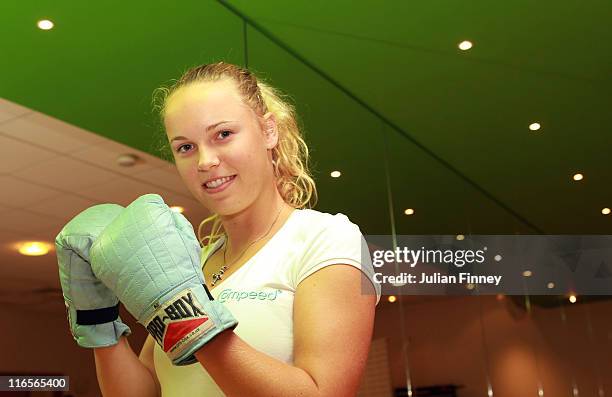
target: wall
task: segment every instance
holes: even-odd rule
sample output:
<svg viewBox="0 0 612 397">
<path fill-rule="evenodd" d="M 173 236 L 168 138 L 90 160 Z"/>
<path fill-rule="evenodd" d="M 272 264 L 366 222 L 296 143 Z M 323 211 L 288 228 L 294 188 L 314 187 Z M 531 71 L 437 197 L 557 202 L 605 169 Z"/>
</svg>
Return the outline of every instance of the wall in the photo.
<svg viewBox="0 0 612 397">
<path fill-rule="evenodd" d="M 69 330 L 63 300 L 31 304 L 10 304 L 4 303 L 0 305 L 0 328 L 1 332 L 0 343 L 0 373 L 18 373 L 61 374 L 70 376 L 70 392 L 64 393 L 76 397 L 101 397 L 96 377 L 93 350 L 79 347 L 73 340 Z M 133 335 L 129 337 L 130 345 L 138 354 L 146 336 L 143 328 L 134 322 L 133 318 L 122 309 L 120 316 L 132 329 Z"/>
<path fill-rule="evenodd" d="M 600 396 L 599 389 L 605 390 L 605 396 L 612 396 L 612 332 L 612 301 L 564 306 L 566 322 L 564 324 L 561 309 L 544 309 L 533 307 L 531 315 L 519 309 L 506 298 L 499 300 L 492 296 L 480 297 L 459 297 L 431 300 L 421 303 L 403 304 L 403 332 L 399 302 L 385 305 L 377 311 L 374 338 L 388 338 L 391 375 L 393 387 L 406 387 L 406 359 L 402 351 L 403 341 L 407 342 L 406 350 L 412 387 L 451 383 L 464 386 L 459 393 L 460 397 L 487 396 L 487 375 L 495 397 L 538 396 L 539 380 L 545 396 L 573 396 L 573 385 L 577 386 L 578 396 Z M 588 333 L 590 320 L 592 333 Z"/>
</svg>

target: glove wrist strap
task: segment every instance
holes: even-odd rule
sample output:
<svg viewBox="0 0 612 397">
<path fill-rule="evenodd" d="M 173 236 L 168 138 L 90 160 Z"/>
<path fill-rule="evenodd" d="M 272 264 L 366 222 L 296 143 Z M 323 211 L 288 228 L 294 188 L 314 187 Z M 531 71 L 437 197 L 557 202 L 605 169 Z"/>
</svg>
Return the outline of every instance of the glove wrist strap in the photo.
<svg viewBox="0 0 612 397">
<path fill-rule="evenodd" d="M 98 309 L 88 310 L 76 310 L 76 323 L 80 325 L 92 325 L 108 323 L 116 320 L 119 316 L 119 302 L 116 306 Z"/>
</svg>

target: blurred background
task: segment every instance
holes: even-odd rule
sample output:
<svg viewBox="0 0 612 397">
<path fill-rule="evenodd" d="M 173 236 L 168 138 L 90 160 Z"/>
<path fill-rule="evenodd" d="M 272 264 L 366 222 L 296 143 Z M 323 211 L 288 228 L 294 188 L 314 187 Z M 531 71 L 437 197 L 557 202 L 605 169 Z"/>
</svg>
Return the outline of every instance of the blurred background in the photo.
<svg viewBox="0 0 612 397">
<path fill-rule="evenodd" d="M 90 397 L 99 396 L 92 351 L 77 347 L 69 333 L 54 251 L 40 255 L 68 220 L 89 206 L 107 201 L 125 205 L 143 193 L 159 193 L 197 226 L 207 214 L 183 185 L 172 163 L 158 148 L 164 133 L 151 104 L 153 90 L 179 77 L 188 67 L 221 60 L 246 66 L 293 98 L 310 149 L 319 195 L 317 211 L 346 214 L 366 235 L 439 234 L 612 234 L 611 134 L 612 4 L 608 1 L 469 1 L 411 2 L 389 1 L 167 1 L 101 2 L 4 0 L 0 5 L 0 261 L 0 374 L 53 374 L 70 376 L 71 391 L 46 395 Z M 612 396 L 612 302 L 608 296 L 383 296 L 378 306 L 372 346 L 360 396 L 524 397 L 529 396 Z M 138 353 L 146 335 L 126 311 L 122 313 L 134 332 L 129 343 Z M 23 246 L 36 240 L 41 246 Z"/>
</svg>

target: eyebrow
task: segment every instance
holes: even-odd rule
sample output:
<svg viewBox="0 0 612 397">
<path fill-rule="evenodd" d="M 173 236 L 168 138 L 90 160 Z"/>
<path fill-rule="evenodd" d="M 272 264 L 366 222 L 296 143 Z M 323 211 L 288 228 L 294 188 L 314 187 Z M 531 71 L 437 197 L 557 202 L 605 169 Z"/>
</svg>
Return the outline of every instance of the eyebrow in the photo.
<svg viewBox="0 0 612 397">
<path fill-rule="evenodd" d="M 224 120 L 208 126 L 206 129 L 207 132 L 213 129 L 222 124 L 233 122 L 229 120 Z M 175 136 L 177 137 L 173 137 L 170 141 L 170 143 L 176 140 L 187 140 L 189 139 L 183 136 Z"/>
</svg>

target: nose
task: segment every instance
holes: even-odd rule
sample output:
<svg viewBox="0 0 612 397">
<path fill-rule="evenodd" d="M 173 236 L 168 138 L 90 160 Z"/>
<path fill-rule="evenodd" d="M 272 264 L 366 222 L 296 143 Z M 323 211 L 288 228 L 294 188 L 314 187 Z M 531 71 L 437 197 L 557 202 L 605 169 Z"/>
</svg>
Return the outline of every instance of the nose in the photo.
<svg viewBox="0 0 612 397">
<path fill-rule="evenodd" d="M 198 162 L 198 171 L 207 171 L 219 164 L 219 159 L 217 155 L 214 151 L 206 150 L 201 150 L 199 155 Z"/>
</svg>

